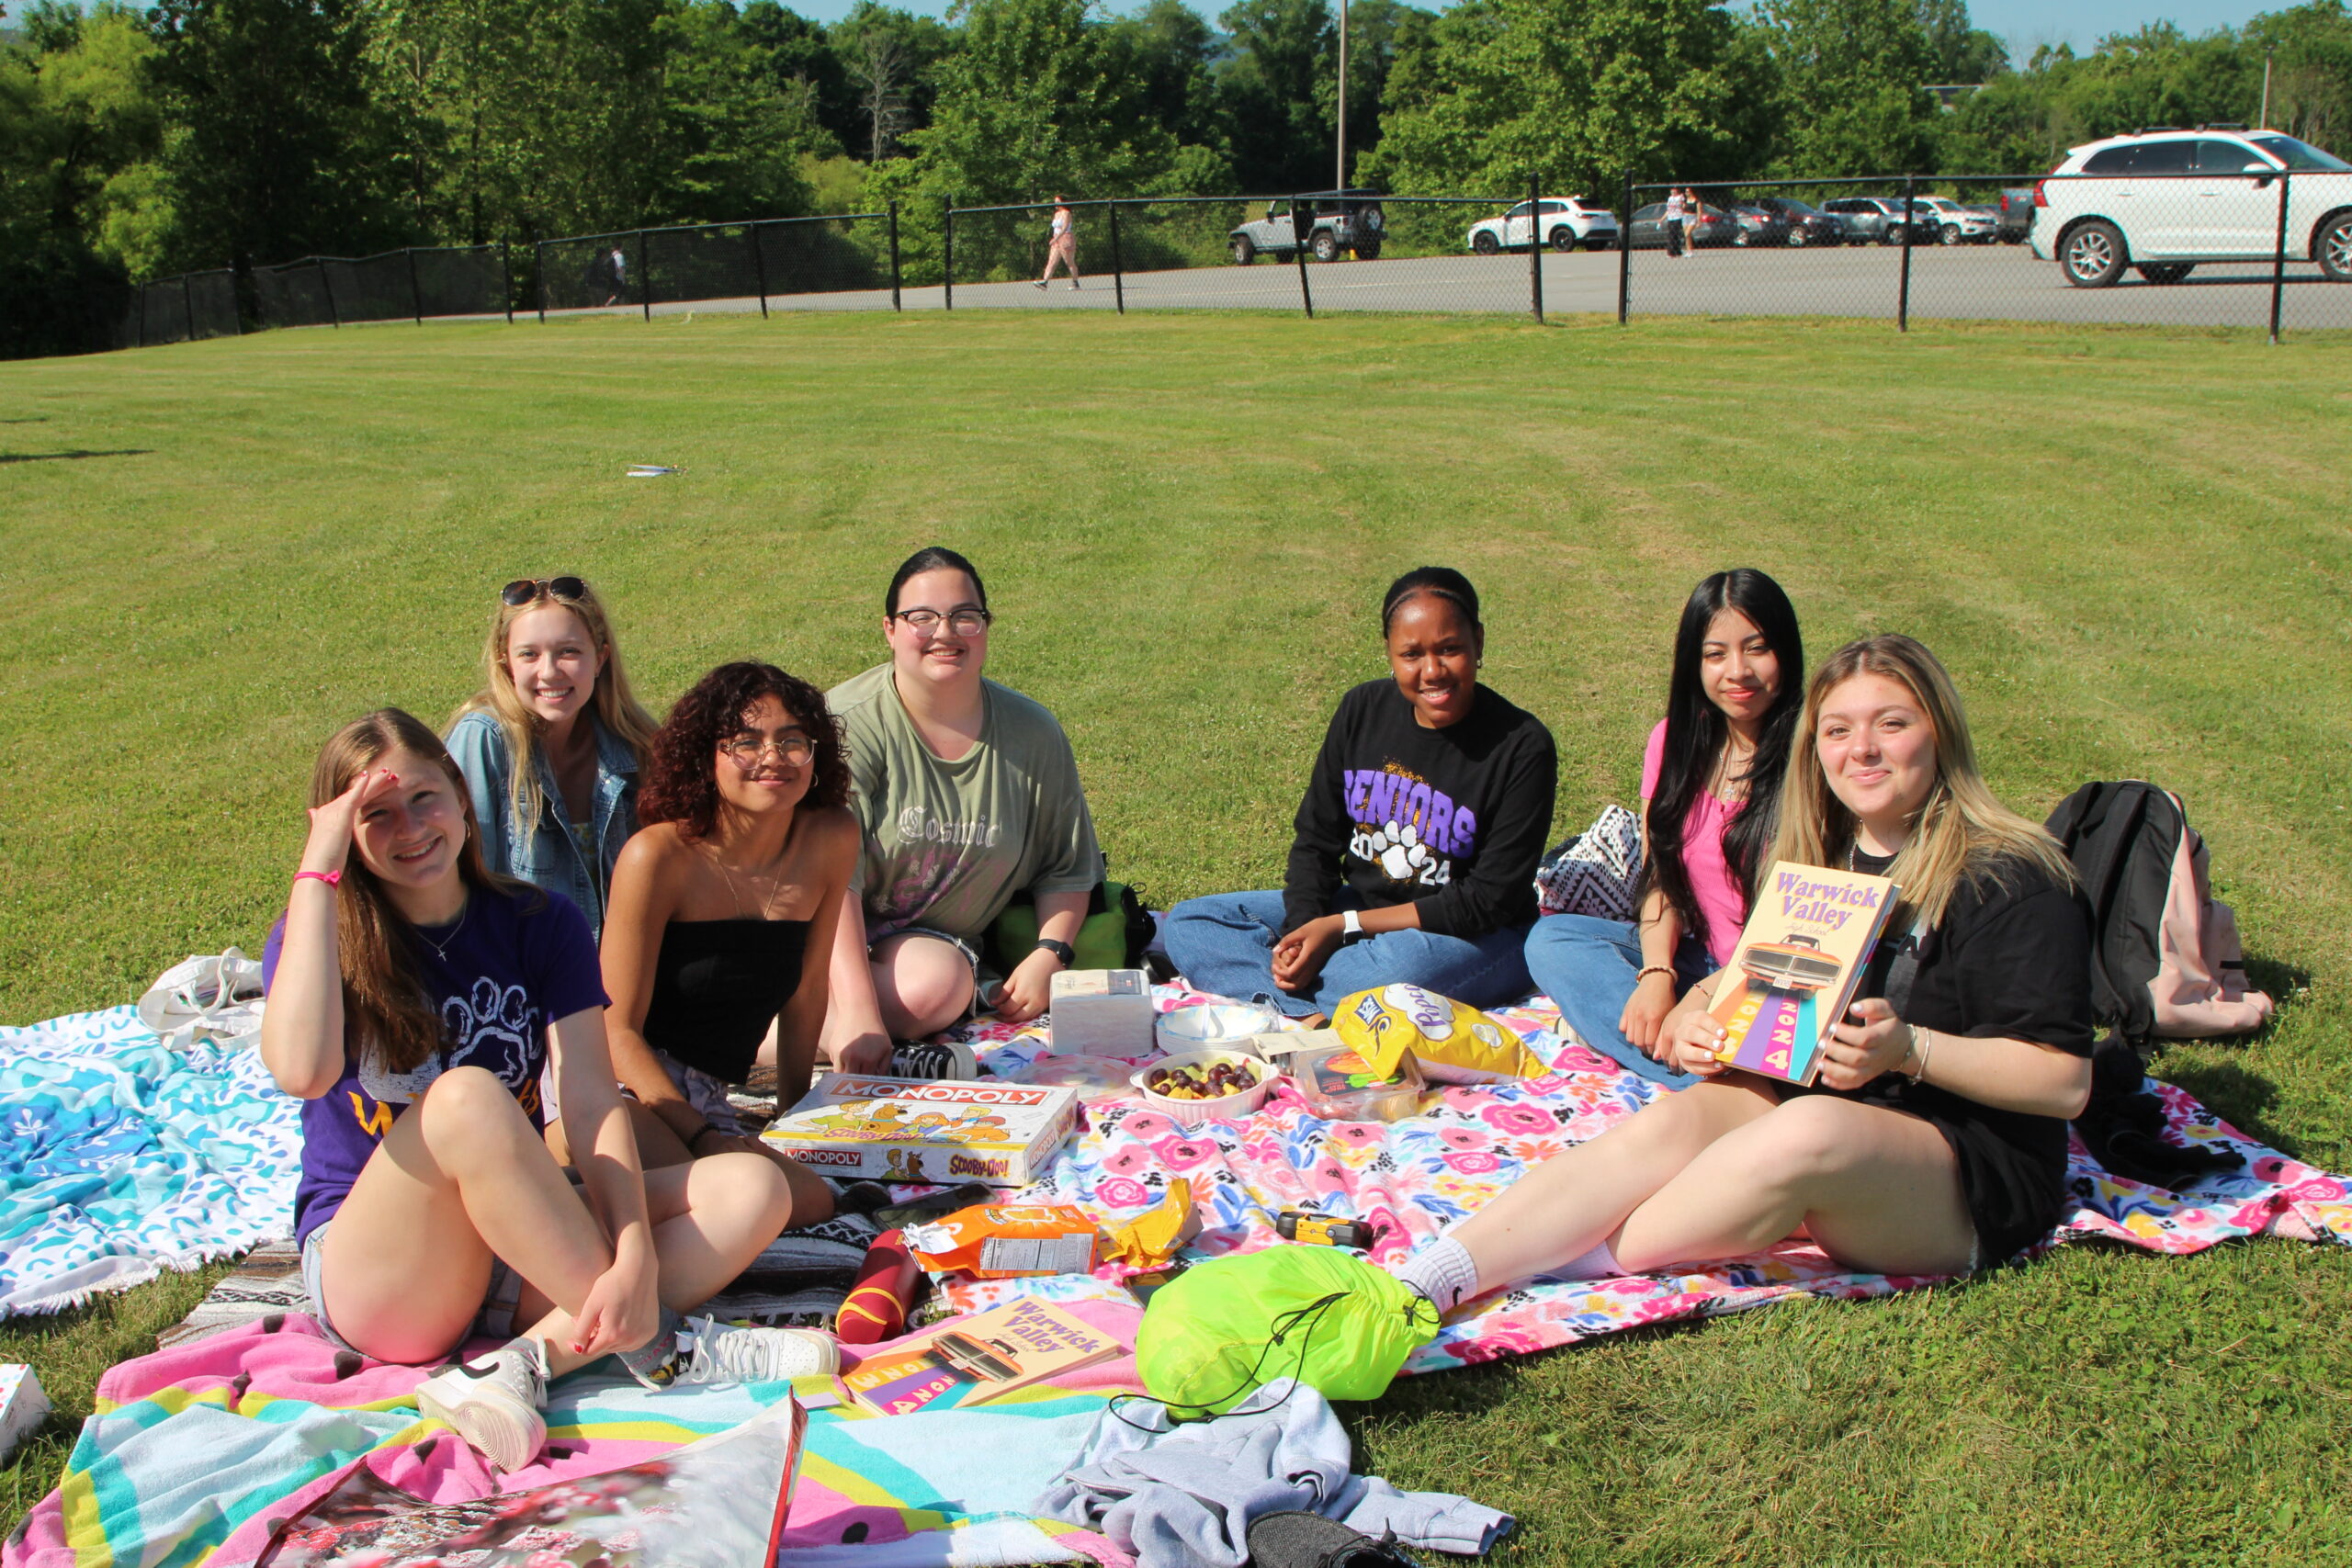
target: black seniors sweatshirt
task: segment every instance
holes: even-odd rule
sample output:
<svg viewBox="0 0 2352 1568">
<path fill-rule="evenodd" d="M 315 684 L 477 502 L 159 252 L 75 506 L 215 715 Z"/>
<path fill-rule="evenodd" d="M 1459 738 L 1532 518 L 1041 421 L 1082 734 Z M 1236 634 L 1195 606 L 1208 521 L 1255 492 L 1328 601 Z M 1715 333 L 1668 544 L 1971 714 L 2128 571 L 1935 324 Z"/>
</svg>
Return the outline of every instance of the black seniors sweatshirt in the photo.
<svg viewBox="0 0 2352 1568">
<path fill-rule="evenodd" d="M 1532 877 L 1551 829 L 1557 765 L 1554 739 L 1539 719 L 1481 685 L 1470 714 L 1445 729 L 1422 728 L 1393 679 L 1365 682 L 1346 694 L 1332 719 L 1297 815 L 1285 886 L 1284 931 L 1330 912 L 1342 876 L 1367 908 L 1415 902 L 1424 931 L 1472 940 L 1536 919 Z"/>
</svg>

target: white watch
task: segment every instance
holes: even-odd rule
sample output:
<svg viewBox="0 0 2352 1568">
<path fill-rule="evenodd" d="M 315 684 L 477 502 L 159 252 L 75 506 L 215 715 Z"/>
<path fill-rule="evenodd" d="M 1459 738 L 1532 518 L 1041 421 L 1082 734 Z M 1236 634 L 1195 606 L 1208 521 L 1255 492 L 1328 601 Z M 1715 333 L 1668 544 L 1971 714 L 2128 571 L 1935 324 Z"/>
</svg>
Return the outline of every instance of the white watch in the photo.
<svg viewBox="0 0 2352 1568">
<path fill-rule="evenodd" d="M 1343 913 L 1342 920 L 1343 942 L 1362 939 L 1365 934 L 1362 923 L 1359 911 L 1351 909 Z"/>
</svg>

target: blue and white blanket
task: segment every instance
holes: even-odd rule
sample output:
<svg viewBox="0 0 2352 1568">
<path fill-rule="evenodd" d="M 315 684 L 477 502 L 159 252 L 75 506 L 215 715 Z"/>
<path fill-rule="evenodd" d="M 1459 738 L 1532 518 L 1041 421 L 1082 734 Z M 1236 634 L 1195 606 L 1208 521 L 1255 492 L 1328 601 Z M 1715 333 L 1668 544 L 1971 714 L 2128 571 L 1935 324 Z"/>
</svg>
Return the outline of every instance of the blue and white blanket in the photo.
<svg viewBox="0 0 2352 1568">
<path fill-rule="evenodd" d="M 0 1316 L 62 1310 L 96 1293 L 128 1289 L 169 1269 L 183 1270 L 289 1235 L 301 1141 L 298 1101 L 277 1089 L 253 1050 L 202 1044 L 185 1052 L 168 1051 L 126 1006 L 0 1031 Z"/>
</svg>

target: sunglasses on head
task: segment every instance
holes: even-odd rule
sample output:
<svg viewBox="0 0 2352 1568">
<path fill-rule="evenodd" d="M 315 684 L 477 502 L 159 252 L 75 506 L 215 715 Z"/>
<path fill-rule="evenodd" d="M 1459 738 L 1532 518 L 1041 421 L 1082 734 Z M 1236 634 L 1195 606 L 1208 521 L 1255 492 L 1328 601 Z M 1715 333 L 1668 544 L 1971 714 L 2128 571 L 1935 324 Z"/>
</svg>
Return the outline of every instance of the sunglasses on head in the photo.
<svg viewBox="0 0 2352 1568">
<path fill-rule="evenodd" d="M 500 597 L 504 604 L 517 607 L 531 603 L 544 594 L 561 601 L 577 602 L 585 596 L 586 589 L 583 581 L 577 576 L 566 575 L 547 579 L 519 579 L 509 582 L 502 589 Z"/>
</svg>

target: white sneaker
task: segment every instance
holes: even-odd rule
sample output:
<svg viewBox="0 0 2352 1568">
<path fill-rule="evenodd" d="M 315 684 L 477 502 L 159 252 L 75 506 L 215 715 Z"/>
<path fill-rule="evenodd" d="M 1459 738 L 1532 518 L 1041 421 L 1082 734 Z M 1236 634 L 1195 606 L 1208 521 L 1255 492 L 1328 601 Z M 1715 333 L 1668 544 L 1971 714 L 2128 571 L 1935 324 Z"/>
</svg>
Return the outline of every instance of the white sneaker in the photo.
<svg viewBox="0 0 2352 1568">
<path fill-rule="evenodd" d="M 511 1472 L 528 1466 L 545 1444 L 548 1431 L 541 1410 L 546 1399 L 547 1376 L 537 1341 L 519 1337 L 488 1356 L 449 1368 L 419 1384 L 413 1392 L 422 1416 L 448 1425 L 497 1468 Z"/>
<path fill-rule="evenodd" d="M 797 1377 L 837 1372 L 840 1365 L 838 1344 L 831 1336 L 816 1330 L 768 1327 L 740 1327 L 698 1317 L 688 1319 L 681 1337 L 684 1362 L 673 1382 L 678 1384 L 734 1382 L 750 1382 L 786 1381 Z"/>
</svg>

